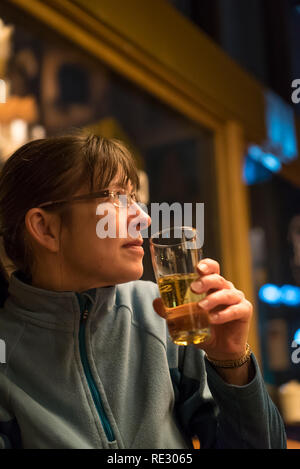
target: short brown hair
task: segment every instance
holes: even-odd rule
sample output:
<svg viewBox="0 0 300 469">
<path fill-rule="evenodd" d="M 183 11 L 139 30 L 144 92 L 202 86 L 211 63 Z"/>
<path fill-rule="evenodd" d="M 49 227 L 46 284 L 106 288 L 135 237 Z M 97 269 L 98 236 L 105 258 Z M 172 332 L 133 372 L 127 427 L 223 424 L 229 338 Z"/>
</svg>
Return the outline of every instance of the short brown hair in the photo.
<svg viewBox="0 0 300 469">
<path fill-rule="evenodd" d="M 84 186 L 92 192 L 106 188 L 115 176 L 120 173 L 120 185 L 125 187 L 130 180 L 135 191 L 139 189 L 139 180 L 134 161 L 128 148 L 121 142 L 115 139 L 108 139 L 80 131 L 69 135 L 48 138 L 31 141 L 18 149 L 5 163 L 0 173 L 0 226 L 5 252 L 15 265 L 17 269 L 22 271 L 26 276 L 30 278 L 32 259 L 24 239 L 25 231 L 25 216 L 28 210 L 50 200 L 57 200 L 70 197 Z M 62 213 L 67 207 L 45 207 L 45 209 Z"/>
</svg>

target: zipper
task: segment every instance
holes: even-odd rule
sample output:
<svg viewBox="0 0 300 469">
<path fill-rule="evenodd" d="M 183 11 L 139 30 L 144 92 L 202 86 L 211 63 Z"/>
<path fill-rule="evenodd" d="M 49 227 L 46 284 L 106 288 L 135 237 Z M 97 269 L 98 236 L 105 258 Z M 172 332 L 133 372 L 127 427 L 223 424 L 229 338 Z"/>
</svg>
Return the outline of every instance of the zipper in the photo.
<svg viewBox="0 0 300 469">
<path fill-rule="evenodd" d="M 89 314 L 88 303 L 87 299 L 84 306 L 81 310 L 81 314 L 79 332 L 79 344 L 80 356 L 86 378 L 93 400 L 103 427 L 107 438 L 110 442 L 115 440 L 114 434 L 111 427 L 107 416 L 104 409 L 100 394 L 97 388 L 96 384 L 92 375 L 86 352 L 86 342 L 85 338 L 86 322 Z M 78 295 L 80 307 L 82 306 L 81 299 Z"/>
</svg>

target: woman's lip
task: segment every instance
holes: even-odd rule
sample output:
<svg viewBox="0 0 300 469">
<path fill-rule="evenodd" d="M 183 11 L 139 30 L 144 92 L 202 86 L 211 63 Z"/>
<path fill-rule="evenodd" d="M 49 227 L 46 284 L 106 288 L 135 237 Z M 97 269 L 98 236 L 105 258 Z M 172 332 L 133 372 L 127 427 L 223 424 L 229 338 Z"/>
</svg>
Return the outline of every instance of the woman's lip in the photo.
<svg viewBox="0 0 300 469">
<path fill-rule="evenodd" d="M 140 240 L 136 241 L 134 243 L 134 241 L 124 244 L 123 247 L 130 247 L 134 246 L 141 247 L 143 243 L 143 241 L 138 241 Z"/>
<path fill-rule="evenodd" d="M 142 246 L 138 244 L 127 244 L 123 246 L 124 248 L 129 249 L 135 251 L 139 253 L 144 253 L 144 250 Z"/>
</svg>

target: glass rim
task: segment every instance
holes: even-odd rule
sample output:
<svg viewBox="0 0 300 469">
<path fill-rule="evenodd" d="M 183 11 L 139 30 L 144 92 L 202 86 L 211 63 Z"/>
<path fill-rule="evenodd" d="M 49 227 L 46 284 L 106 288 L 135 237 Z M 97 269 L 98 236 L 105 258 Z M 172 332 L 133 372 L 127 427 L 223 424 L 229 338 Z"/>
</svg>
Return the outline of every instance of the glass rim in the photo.
<svg viewBox="0 0 300 469">
<path fill-rule="evenodd" d="M 196 228 L 189 226 L 176 226 L 172 228 L 166 228 L 162 230 L 157 232 L 151 236 L 149 241 L 151 246 L 156 247 L 162 247 L 164 248 L 174 246 L 178 246 L 184 243 L 182 243 L 182 238 L 177 238 L 181 240 L 180 242 L 173 243 L 168 245 L 169 244 L 164 244 L 156 243 L 154 237 L 163 233 L 173 231 L 177 228 L 181 229 L 183 231 L 186 229 L 192 231 L 194 234 L 193 238 L 189 239 L 191 240 L 186 240 L 186 242 L 193 242 L 198 232 L 197 232 Z M 168 239 L 170 238 L 166 238 L 164 239 Z M 202 248 L 197 248 L 200 249 Z"/>
</svg>

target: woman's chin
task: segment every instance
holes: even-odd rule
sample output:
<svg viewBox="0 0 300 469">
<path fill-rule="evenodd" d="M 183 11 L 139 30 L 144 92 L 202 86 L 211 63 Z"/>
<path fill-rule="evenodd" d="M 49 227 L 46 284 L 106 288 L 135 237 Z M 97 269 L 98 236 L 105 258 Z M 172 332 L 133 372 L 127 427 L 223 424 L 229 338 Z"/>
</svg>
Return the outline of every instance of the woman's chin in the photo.
<svg viewBox="0 0 300 469">
<path fill-rule="evenodd" d="M 143 265 L 136 267 L 129 269 L 122 275 L 123 279 L 122 281 L 116 283 L 124 283 L 140 279 L 142 277 L 143 273 Z"/>
<path fill-rule="evenodd" d="M 142 262 L 138 263 L 134 263 L 125 265 L 122 262 L 122 265 L 114 264 L 112 272 L 107 270 L 104 273 L 101 267 L 101 272 L 99 271 L 97 275 L 97 283 L 99 284 L 101 278 L 103 279 L 105 276 L 105 282 L 101 282 L 101 284 L 106 286 L 111 285 L 115 285 L 132 281 L 139 280 L 142 276 L 144 271 Z"/>
</svg>

